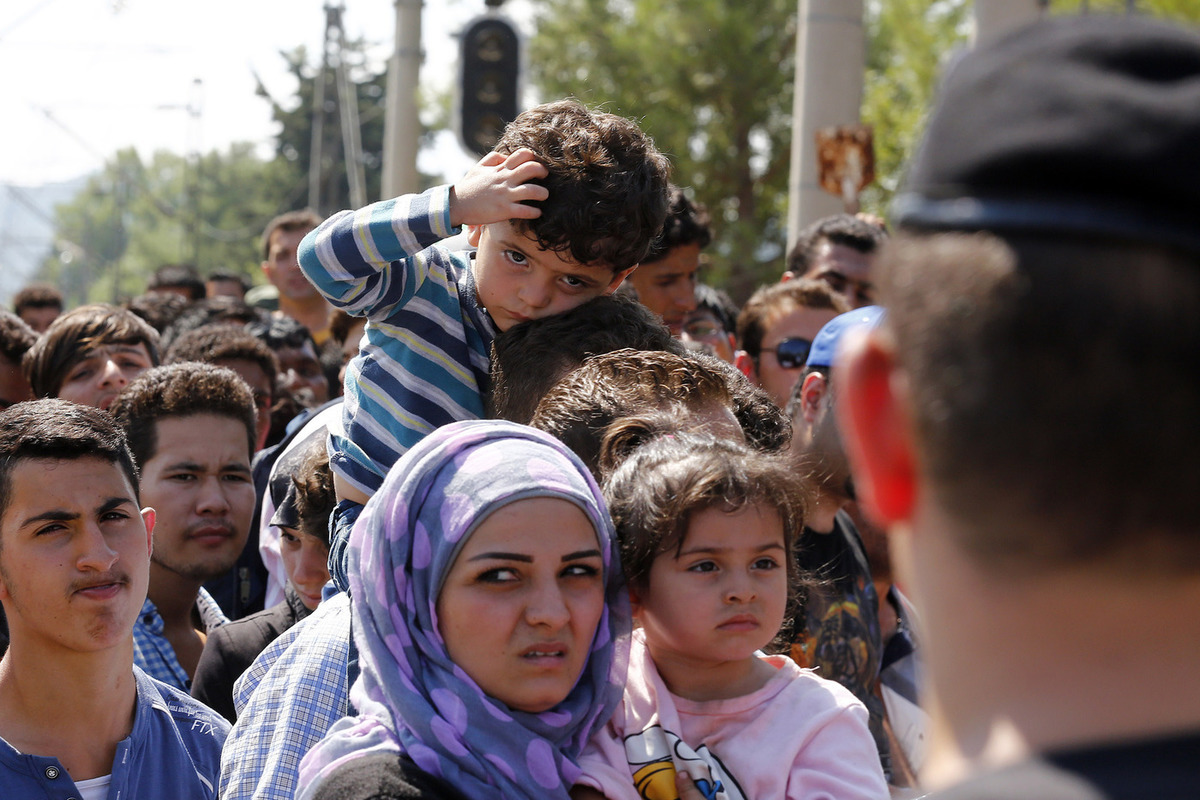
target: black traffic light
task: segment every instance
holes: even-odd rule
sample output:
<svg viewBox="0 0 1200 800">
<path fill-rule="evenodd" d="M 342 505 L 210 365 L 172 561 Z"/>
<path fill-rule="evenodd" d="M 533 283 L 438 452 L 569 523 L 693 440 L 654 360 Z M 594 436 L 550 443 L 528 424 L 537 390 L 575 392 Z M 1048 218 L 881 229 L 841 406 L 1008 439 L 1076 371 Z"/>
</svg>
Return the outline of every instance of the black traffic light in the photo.
<svg viewBox="0 0 1200 800">
<path fill-rule="evenodd" d="M 470 23 L 461 37 L 460 74 L 459 132 L 462 144 L 469 150 L 481 156 L 491 151 L 498 140 L 506 124 L 516 117 L 518 110 L 518 87 L 520 71 L 520 41 L 514 26 L 502 17 L 484 16 Z"/>
</svg>

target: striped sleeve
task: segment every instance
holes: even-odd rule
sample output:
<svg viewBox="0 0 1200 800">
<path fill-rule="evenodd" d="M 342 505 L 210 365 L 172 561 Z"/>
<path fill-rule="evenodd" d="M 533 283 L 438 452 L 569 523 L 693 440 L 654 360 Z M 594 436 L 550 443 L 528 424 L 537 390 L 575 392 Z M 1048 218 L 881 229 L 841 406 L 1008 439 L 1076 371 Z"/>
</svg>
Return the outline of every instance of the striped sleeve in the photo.
<svg viewBox="0 0 1200 800">
<path fill-rule="evenodd" d="M 355 316 L 386 317 L 410 298 L 429 274 L 429 260 L 425 248 L 458 231 L 449 225 L 449 186 L 440 186 L 416 195 L 406 195 L 372 204 L 355 211 L 343 211 L 333 215 L 305 237 L 298 250 L 299 264 L 305 275 L 332 304 Z"/>
</svg>

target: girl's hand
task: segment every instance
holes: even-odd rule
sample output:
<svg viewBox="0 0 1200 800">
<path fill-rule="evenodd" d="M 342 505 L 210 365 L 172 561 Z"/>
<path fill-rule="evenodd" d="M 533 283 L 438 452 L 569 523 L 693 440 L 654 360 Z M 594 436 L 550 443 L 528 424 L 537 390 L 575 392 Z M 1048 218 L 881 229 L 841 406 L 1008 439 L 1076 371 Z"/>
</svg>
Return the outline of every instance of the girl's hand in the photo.
<svg viewBox="0 0 1200 800">
<path fill-rule="evenodd" d="M 544 201 L 550 194 L 545 187 L 529 182 L 548 176 L 548 171 L 531 150 L 522 148 L 509 155 L 493 152 L 485 156 L 464 175 L 450 190 L 450 220 L 453 227 L 488 224 L 513 219 L 531 219 L 540 216 L 541 210 L 525 204 L 524 201 Z"/>
</svg>

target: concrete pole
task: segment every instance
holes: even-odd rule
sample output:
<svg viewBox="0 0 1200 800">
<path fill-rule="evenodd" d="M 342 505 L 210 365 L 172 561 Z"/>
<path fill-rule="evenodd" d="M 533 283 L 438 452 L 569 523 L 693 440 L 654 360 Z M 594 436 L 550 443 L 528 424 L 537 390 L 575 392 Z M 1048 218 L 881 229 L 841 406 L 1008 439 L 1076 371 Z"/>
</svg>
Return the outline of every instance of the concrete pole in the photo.
<svg viewBox="0 0 1200 800">
<path fill-rule="evenodd" d="M 417 96 L 421 58 L 421 21 L 423 0 L 395 0 L 396 18 L 395 48 L 389 63 L 383 160 L 382 189 L 383 199 L 418 191 L 420 187 L 416 163 L 420 132 Z"/>
<path fill-rule="evenodd" d="M 998 38 L 1011 31 L 1037 20 L 1041 14 L 1045 4 L 1040 0 L 974 0 L 974 20 L 973 45 L 983 44 Z"/>
<path fill-rule="evenodd" d="M 822 217 L 843 211 L 842 199 L 820 189 L 815 139 L 815 131 L 822 127 L 859 122 L 862 99 L 865 58 L 864 0 L 798 0 L 798 20 L 794 90 L 793 126 L 789 184 L 788 225 L 788 246 L 790 250 L 800 229 Z"/>
</svg>

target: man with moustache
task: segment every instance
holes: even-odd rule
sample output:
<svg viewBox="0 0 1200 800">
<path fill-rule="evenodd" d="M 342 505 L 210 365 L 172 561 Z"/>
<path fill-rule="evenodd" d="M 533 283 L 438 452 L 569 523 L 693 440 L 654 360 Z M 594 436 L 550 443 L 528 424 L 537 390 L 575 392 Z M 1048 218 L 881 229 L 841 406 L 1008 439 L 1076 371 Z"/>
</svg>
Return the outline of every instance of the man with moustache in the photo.
<svg viewBox="0 0 1200 800">
<path fill-rule="evenodd" d="M 140 490 L 144 501 L 158 511 L 148 593 L 134 630 L 135 660 L 148 674 L 187 692 L 208 632 L 228 620 L 201 584 L 228 571 L 234 565 L 247 539 L 255 505 L 250 463 L 256 441 L 256 418 L 253 397 L 248 385 L 233 370 L 199 362 L 181 362 L 149 370 L 128 386 L 114 402 L 111 411 L 124 430 L 141 473 Z"/>
<path fill-rule="evenodd" d="M 9 621 L 12 642 L 0 663 L 0 787 L 6 800 L 40 800 L 71 797 L 170 798 L 209 800 L 215 796 L 221 749 L 229 727 L 218 715 L 185 694 L 150 677 L 133 663 L 132 625 L 146 594 L 155 510 L 139 506 L 137 472 L 123 436 L 108 414 L 92 407 L 54 399 L 22 402 L 0 413 L 0 600 Z"/>
</svg>

